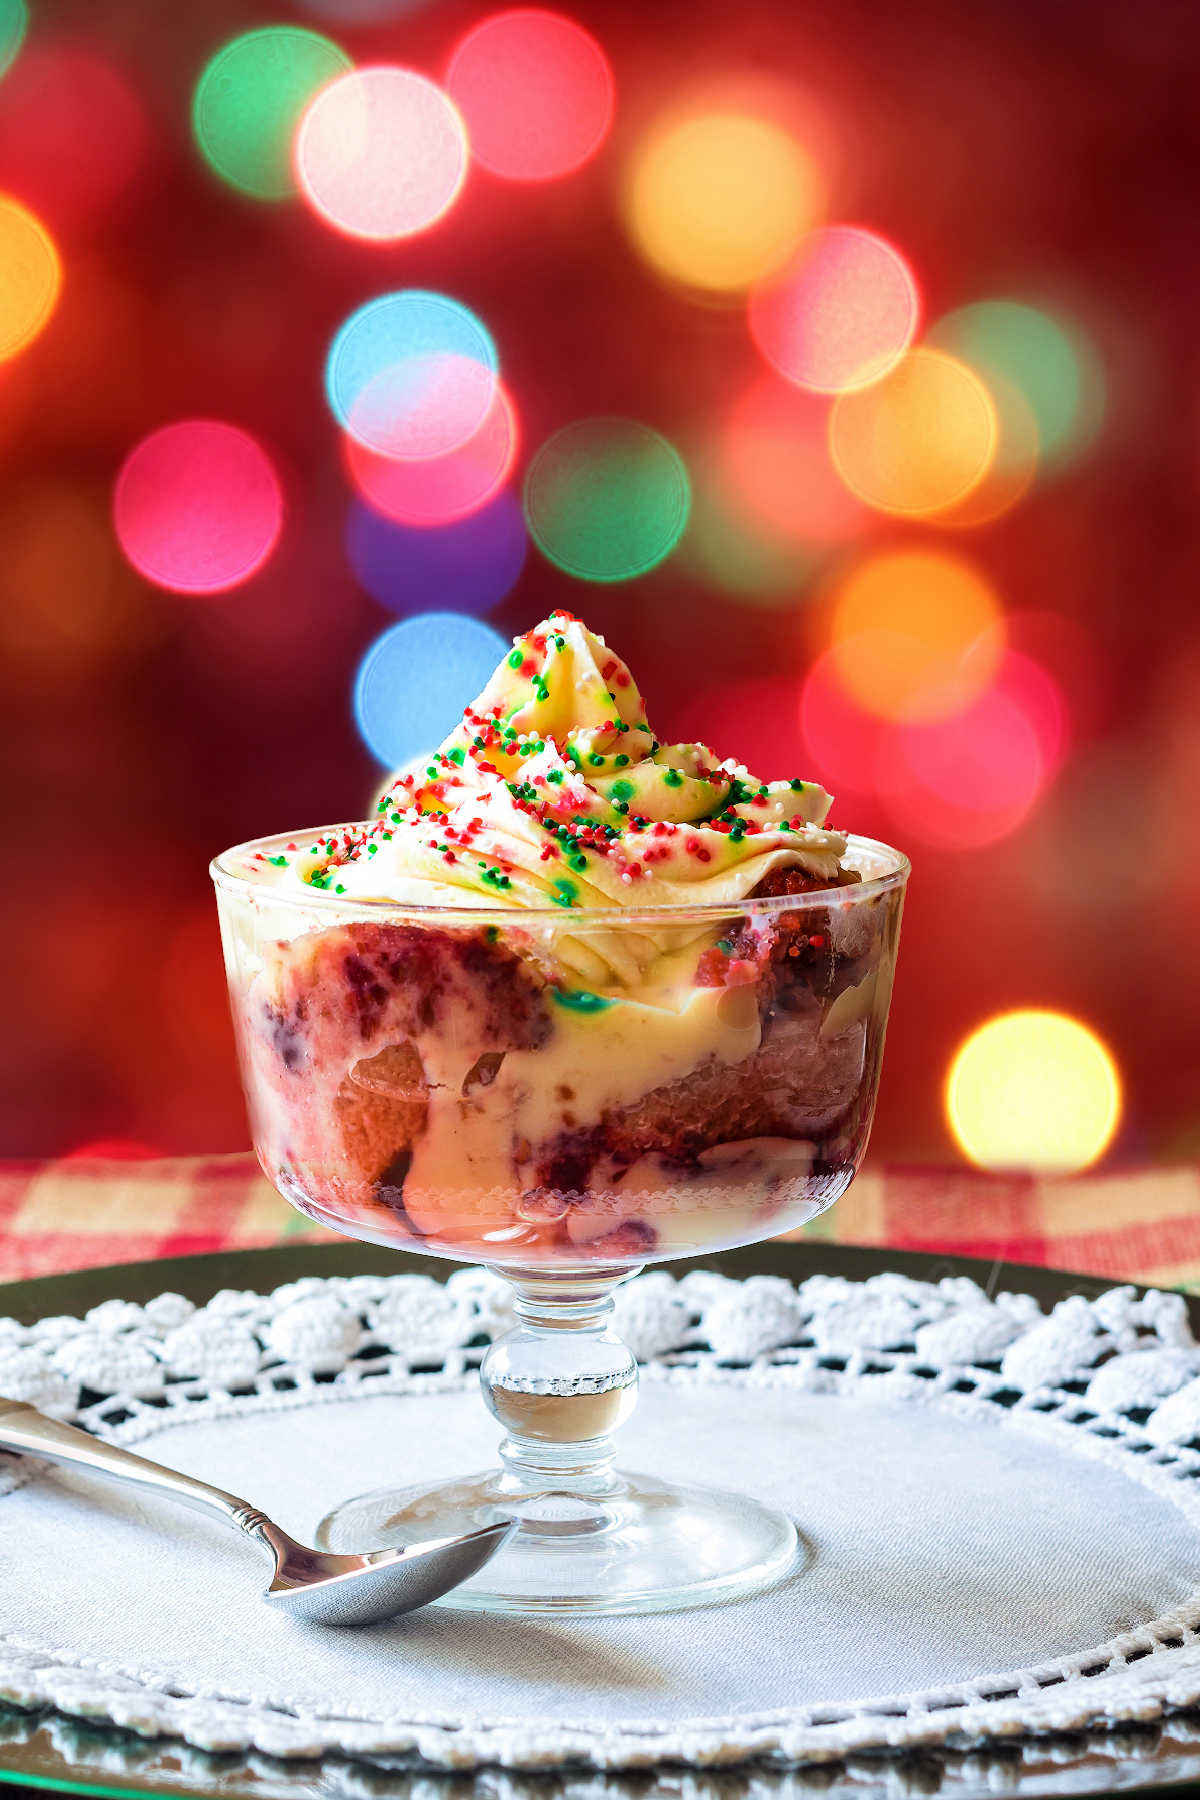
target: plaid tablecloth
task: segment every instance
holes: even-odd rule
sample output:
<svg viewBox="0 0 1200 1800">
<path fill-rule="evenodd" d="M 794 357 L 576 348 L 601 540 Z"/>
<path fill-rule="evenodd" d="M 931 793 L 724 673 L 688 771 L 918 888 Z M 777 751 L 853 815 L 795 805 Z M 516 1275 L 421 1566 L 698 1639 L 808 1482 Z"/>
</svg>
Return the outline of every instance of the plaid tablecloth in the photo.
<svg viewBox="0 0 1200 1800">
<path fill-rule="evenodd" d="M 845 1244 L 946 1253 L 1052 1266 L 1117 1279 L 1200 1290 L 1200 1166 L 1189 1165 L 1083 1176 L 1070 1181 L 990 1175 L 946 1167 L 875 1167 L 863 1171 L 842 1201 L 798 1235 Z M 0 1166 L 0 1282 L 105 1264 L 268 1245 L 285 1241 L 332 1241 L 332 1235 L 293 1212 L 270 1187 L 249 1153 L 216 1157 L 124 1162 L 75 1160 Z"/>
</svg>

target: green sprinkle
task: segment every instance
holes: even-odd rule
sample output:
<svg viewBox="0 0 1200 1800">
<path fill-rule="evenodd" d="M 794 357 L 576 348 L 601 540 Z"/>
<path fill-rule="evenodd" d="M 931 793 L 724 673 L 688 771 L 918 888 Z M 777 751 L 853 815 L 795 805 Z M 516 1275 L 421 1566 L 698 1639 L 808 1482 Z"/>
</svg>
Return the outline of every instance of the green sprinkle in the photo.
<svg viewBox="0 0 1200 1800">
<path fill-rule="evenodd" d="M 566 877 L 558 879 L 553 885 L 552 898 L 553 903 L 563 907 L 571 907 L 575 905 L 578 891 L 576 884 Z"/>
<path fill-rule="evenodd" d="M 279 867 L 285 867 L 289 864 L 286 856 L 280 855 L 267 858 L 268 862 Z"/>
<path fill-rule="evenodd" d="M 667 768 L 664 772 L 664 780 L 667 786 L 674 788 L 682 786 L 684 778 L 680 772 L 673 768 Z"/>
<path fill-rule="evenodd" d="M 627 815 L 629 811 L 628 801 L 620 800 L 614 802 L 614 808 L 620 815 Z"/>
<path fill-rule="evenodd" d="M 628 765 L 630 759 L 627 753 L 621 752 L 616 755 L 614 759 L 615 765 L 619 767 Z M 627 729 L 623 726 L 622 729 Z"/>
<path fill-rule="evenodd" d="M 587 1014 L 603 1012 L 616 1003 L 612 1000 L 586 990 L 554 989 L 553 996 L 555 1003 L 568 1010 Z"/>
<path fill-rule="evenodd" d="M 524 659 L 524 652 L 518 648 L 514 648 L 510 653 L 507 659 L 508 666 L 514 670 L 519 670 Z"/>
<path fill-rule="evenodd" d="M 401 814 L 399 812 L 395 812 L 390 815 L 390 822 L 394 825 L 398 825 L 403 822 Z"/>
<path fill-rule="evenodd" d="M 465 752 L 464 748 L 460 746 L 455 746 L 447 754 L 448 760 L 458 766 L 462 766 L 465 759 Z"/>
<path fill-rule="evenodd" d="M 594 752 L 589 754 L 587 759 L 589 764 L 594 767 L 602 767 L 606 759 L 603 755 Z"/>
<path fill-rule="evenodd" d="M 613 783 L 610 792 L 614 800 L 627 801 L 635 794 L 635 784 L 631 781 L 622 779 Z"/>
<path fill-rule="evenodd" d="M 563 771 L 555 769 L 548 772 L 546 779 L 551 783 L 556 784 L 561 784 L 564 778 Z"/>
<path fill-rule="evenodd" d="M 578 871 L 583 872 L 587 867 L 587 858 L 583 853 L 578 853 L 567 858 L 569 866 Z"/>
<path fill-rule="evenodd" d="M 368 855 L 374 855 L 378 852 L 378 844 L 373 843 L 368 845 Z"/>
<path fill-rule="evenodd" d="M 730 940 L 723 938 L 718 940 L 715 947 L 725 955 L 729 957 L 732 953 L 733 946 Z"/>
<path fill-rule="evenodd" d="M 499 934 L 499 929 L 493 925 L 487 927 L 485 931 L 485 936 L 487 941 L 494 944 L 498 940 Z"/>
<path fill-rule="evenodd" d="M 431 765 L 426 768 L 426 773 L 429 778 L 433 779 L 437 779 L 438 771 L 436 765 Z"/>
<path fill-rule="evenodd" d="M 344 894 L 346 890 L 343 884 L 337 884 L 335 887 L 335 893 L 340 894 Z"/>
<path fill-rule="evenodd" d="M 797 779 L 793 779 L 789 781 L 789 788 L 793 791 L 801 791 L 805 788 L 806 784 L 803 780 Z M 764 788 L 763 792 L 767 791 Z"/>
</svg>

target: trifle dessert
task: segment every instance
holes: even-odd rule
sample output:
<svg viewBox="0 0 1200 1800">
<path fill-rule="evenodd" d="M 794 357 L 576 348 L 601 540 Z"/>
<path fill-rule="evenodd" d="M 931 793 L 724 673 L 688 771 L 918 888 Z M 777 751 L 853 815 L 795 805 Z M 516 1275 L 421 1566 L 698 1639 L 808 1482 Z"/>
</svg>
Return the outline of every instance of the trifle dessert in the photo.
<svg viewBox="0 0 1200 1800">
<path fill-rule="evenodd" d="M 383 1490 L 346 1501 L 321 1524 L 318 1543 L 345 1552 L 459 1533 L 515 1516 L 521 1529 L 447 1604 L 510 1612 L 606 1612 L 677 1606 L 751 1590 L 796 1567 L 798 1535 L 789 1515 L 746 1496 L 617 1471 L 610 1433 L 630 1415 L 638 1384 L 637 1360 L 611 1329 L 614 1289 L 644 1264 L 757 1240 L 801 1223 L 844 1191 L 864 1150 L 877 1086 L 907 865 L 895 850 L 829 828 L 830 795 L 811 780 L 762 780 L 706 744 L 661 742 L 626 663 L 573 615 L 558 609 L 515 644 L 440 748 L 388 782 L 371 820 L 244 844 L 213 863 L 243 1073 L 258 1156 L 279 1190 L 304 1212 L 352 1236 L 490 1266 L 508 1285 L 516 1324 L 481 1354 L 483 1398 L 505 1431 L 498 1468 L 425 1487 Z"/>
<path fill-rule="evenodd" d="M 660 742 L 626 662 L 569 612 L 558 610 L 518 640 L 439 749 L 389 782 L 370 821 L 244 847 L 216 865 L 251 905 L 221 905 L 240 1046 L 258 1153 L 271 1180 L 302 1210 L 349 1233 L 455 1258 L 522 1267 L 643 1264 L 758 1239 L 801 1223 L 845 1190 L 865 1146 L 878 1078 L 899 924 L 904 859 L 829 828 L 830 795 L 813 780 L 760 778 L 705 744 Z"/>
</svg>

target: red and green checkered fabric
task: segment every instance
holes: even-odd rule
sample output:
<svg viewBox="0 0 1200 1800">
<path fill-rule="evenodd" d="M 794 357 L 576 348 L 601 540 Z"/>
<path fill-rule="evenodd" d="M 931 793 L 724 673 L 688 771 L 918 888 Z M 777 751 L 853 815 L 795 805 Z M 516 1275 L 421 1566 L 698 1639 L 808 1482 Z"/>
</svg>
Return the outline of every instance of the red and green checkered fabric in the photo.
<svg viewBox="0 0 1200 1800">
<path fill-rule="evenodd" d="M 1047 1265 L 1099 1276 L 1200 1290 L 1200 1165 L 1087 1175 L 1067 1181 L 1018 1176 L 991 1176 L 956 1168 L 893 1166 L 867 1168 L 836 1206 L 799 1234 L 841 1244 L 924 1251 Z M 107 1264 L 301 1241 L 331 1241 L 331 1234 L 297 1214 L 275 1193 L 249 1154 L 132 1162 L 88 1160 L 0 1165 L 0 1282 Z"/>
</svg>

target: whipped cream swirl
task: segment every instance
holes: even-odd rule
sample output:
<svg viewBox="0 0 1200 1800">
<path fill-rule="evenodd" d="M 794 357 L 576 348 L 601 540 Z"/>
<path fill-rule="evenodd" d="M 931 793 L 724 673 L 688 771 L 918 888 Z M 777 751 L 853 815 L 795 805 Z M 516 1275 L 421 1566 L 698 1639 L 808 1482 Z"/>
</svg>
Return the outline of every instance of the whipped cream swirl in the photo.
<svg viewBox="0 0 1200 1800">
<path fill-rule="evenodd" d="M 796 867 L 819 880 L 836 881 L 846 839 L 824 827 L 831 797 L 819 785 L 797 779 L 761 782 L 702 743 L 662 744 L 648 725 L 640 692 L 623 660 L 570 613 L 558 610 L 520 639 L 422 772 L 397 774 L 379 802 L 377 819 L 302 848 L 291 863 L 282 885 L 302 884 L 349 898 L 403 904 L 561 909 L 565 915 L 618 907 L 640 911 L 685 905 L 740 902 L 776 868 Z M 593 980 L 639 980 L 650 957 L 687 940 L 654 934 L 637 950 L 628 932 L 602 950 L 595 932 L 583 932 L 573 964 Z M 560 957 L 564 932 L 554 937 Z"/>
</svg>

